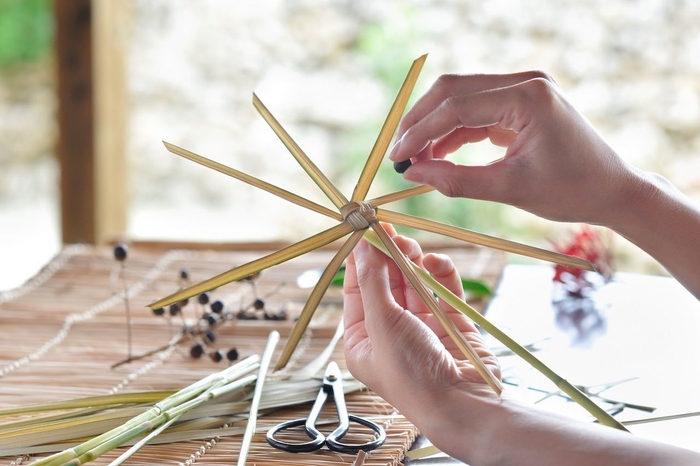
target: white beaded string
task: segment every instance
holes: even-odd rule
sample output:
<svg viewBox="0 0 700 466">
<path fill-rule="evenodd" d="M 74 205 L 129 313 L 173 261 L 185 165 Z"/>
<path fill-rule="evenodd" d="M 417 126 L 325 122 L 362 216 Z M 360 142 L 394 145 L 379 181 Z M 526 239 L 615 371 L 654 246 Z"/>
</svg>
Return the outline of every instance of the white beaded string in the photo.
<svg viewBox="0 0 700 466">
<path fill-rule="evenodd" d="M 52 338 L 32 353 L 13 362 L 0 369 L 0 378 L 29 363 L 39 359 L 50 350 L 60 344 L 69 334 L 74 324 L 86 321 L 93 318 L 101 313 L 122 302 L 125 296 L 130 299 L 135 296 L 156 280 L 165 269 L 174 261 L 186 257 L 188 251 L 175 250 L 167 253 L 158 260 L 158 261 L 140 281 L 134 284 L 124 293 L 120 294 L 116 294 L 82 312 L 72 313 L 66 317 L 62 326 Z"/>
<path fill-rule="evenodd" d="M 39 273 L 17 288 L 0 292 L 0 305 L 18 298 L 42 285 L 67 263 L 71 258 L 86 251 L 89 247 L 83 244 L 75 244 L 64 247 Z"/>
<path fill-rule="evenodd" d="M 9 466 L 18 466 L 22 465 L 26 461 L 30 459 L 30 455 L 22 455 L 18 457 L 15 460 L 10 463 L 9 462 Z"/>
</svg>

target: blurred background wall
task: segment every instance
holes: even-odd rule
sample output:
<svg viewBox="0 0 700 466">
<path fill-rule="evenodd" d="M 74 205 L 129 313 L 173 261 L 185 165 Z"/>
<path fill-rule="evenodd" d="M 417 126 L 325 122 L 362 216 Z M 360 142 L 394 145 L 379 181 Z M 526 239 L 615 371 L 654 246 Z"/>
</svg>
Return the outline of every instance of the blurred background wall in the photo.
<svg viewBox="0 0 700 466">
<path fill-rule="evenodd" d="M 414 94 L 415 101 L 441 73 L 509 72 L 539 68 L 551 73 L 568 97 L 623 157 L 641 168 L 661 173 L 694 199 L 700 201 L 700 2 L 676 0 L 507 1 L 447 0 L 418 1 L 328 0 L 249 1 L 121 0 L 130 13 L 118 36 L 124 46 L 127 176 L 127 225 L 124 238 L 208 241 L 297 240 L 329 225 L 324 219 L 168 153 L 160 141 L 169 141 L 325 204 L 325 200 L 251 106 L 254 91 L 302 147 L 345 193 L 351 190 L 412 59 L 430 53 Z M 57 112 L 52 6 L 50 0 L 0 0 L 0 290 L 19 284 L 60 248 L 58 165 L 56 160 Z M 446 199 L 431 193 L 405 202 L 399 209 L 490 234 L 545 247 L 574 227 L 541 220 L 518 209 L 486 202 Z M 663 273 L 654 262 L 621 239 L 614 240 L 620 270 Z M 465 163 L 484 163 L 501 156 L 503 151 L 481 143 L 463 148 L 455 157 Z M 386 163 L 372 191 L 377 195 L 406 186 Z"/>
</svg>

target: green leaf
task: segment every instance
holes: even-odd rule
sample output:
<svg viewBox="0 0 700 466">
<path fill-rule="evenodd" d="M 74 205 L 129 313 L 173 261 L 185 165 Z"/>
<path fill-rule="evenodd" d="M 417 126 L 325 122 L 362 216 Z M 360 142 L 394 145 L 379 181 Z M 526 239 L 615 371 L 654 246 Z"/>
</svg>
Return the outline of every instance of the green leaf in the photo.
<svg viewBox="0 0 700 466">
<path fill-rule="evenodd" d="M 463 290 L 474 297 L 484 297 L 491 296 L 494 294 L 492 289 L 482 281 L 474 279 L 467 279 L 463 278 L 461 279 Z"/>
<path fill-rule="evenodd" d="M 345 273 L 345 265 L 342 265 L 331 281 L 330 286 L 342 287 L 343 285 Z"/>
</svg>

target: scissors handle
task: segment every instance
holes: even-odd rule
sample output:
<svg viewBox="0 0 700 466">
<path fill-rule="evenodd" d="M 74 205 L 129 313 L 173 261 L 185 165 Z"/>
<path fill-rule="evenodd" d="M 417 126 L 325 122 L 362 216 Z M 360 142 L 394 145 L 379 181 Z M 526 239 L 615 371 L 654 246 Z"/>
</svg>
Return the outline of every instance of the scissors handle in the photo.
<svg viewBox="0 0 700 466">
<path fill-rule="evenodd" d="M 347 426 L 340 426 L 333 431 L 327 438 L 304 418 L 294 420 L 281 423 L 269 430 L 266 435 L 266 439 L 271 446 L 285 451 L 294 453 L 315 451 L 322 448 L 325 443 L 329 449 L 342 453 L 357 453 L 361 450 L 368 451 L 375 449 L 382 445 L 386 439 L 386 434 L 383 428 L 377 424 L 364 418 L 349 414 L 348 419 L 371 429 L 377 434 L 377 438 L 368 442 L 361 444 L 349 444 L 340 442 L 340 439 L 346 434 L 348 430 Z M 311 440 L 310 442 L 291 443 L 278 440 L 275 436 L 281 431 L 300 426 L 305 426 L 305 431 Z"/>
<path fill-rule="evenodd" d="M 326 440 L 322 433 L 309 424 L 306 418 L 303 418 L 281 423 L 267 431 L 266 438 L 269 444 L 274 447 L 285 451 L 294 453 L 315 451 L 321 448 L 324 444 Z M 305 426 L 305 431 L 312 440 L 308 442 L 296 443 L 292 443 L 281 441 L 275 438 L 275 435 L 284 430 L 299 426 Z"/>
<path fill-rule="evenodd" d="M 330 433 L 325 441 L 329 449 L 342 453 L 357 453 L 362 450 L 367 451 L 374 450 L 383 444 L 386 439 L 386 432 L 381 426 L 367 419 L 362 418 L 352 414 L 348 414 L 348 419 L 371 429 L 377 434 L 377 438 L 362 444 L 347 444 L 339 441 L 347 432 L 347 428 L 344 432 L 339 428 Z"/>
</svg>

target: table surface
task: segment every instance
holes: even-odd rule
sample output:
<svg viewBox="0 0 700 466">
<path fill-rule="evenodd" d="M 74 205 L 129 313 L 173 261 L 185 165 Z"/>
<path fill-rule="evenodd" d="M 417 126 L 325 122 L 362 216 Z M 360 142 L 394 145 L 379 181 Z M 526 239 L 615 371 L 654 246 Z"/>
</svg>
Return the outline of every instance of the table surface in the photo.
<svg viewBox="0 0 700 466">
<path fill-rule="evenodd" d="M 700 412 L 700 303 L 672 278 L 621 273 L 616 275 L 613 281 L 597 289 L 585 307 L 582 302 L 560 306 L 553 305 L 553 267 L 509 265 L 505 270 L 495 296 L 487 310 L 486 317 L 521 344 L 538 343 L 537 356 L 557 373 L 574 384 L 587 386 L 604 385 L 619 381 L 624 382 L 603 392 L 604 396 L 620 401 L 645 405 L 655 408 L 652 413 L 626 408 L 615 418 L 624 421 L 679 414 Z M 678 419 L 627 426 L 634 435 L 700 451 L 700 415 Z M 523 397 L 533 403 L 542 398 L 545 393 L 557 391 L 553 385 L 516 356 L 500 357 L 506 380 L 517 380 L 520 386 L 507 389 L 520 391 Z M 584 410 L 557 395 L 537 404 L 542 408 L 584 419 L 591 419 Z M 430 460 L 413 460 L 411 464 L 431 464 Z M 498 342 L 488 335 L 489 343 L 498 347 Z M 444 459 L 433 459 L 433 464 L 445 464 Z"/>
</svg>

